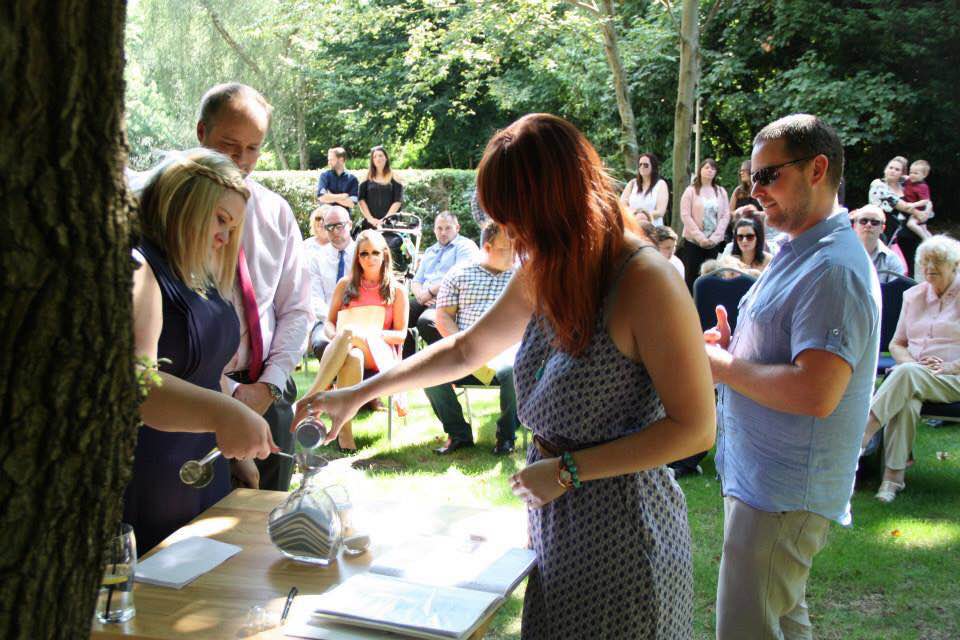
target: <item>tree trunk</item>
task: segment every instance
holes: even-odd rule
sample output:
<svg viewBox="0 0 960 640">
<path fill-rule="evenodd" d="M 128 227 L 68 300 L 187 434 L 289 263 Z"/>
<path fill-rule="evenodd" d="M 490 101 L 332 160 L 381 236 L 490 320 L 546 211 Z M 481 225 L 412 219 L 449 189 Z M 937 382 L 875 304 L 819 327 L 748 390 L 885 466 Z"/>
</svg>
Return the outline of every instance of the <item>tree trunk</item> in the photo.
<svg viewBox="0 0 960 640">
<path fill-rule="evenodd" d="M 123 125 L 124 0 L 68 1 L 8 0 L 0 22 L 0 57 L 6 61 L 0 72 L 0 140 L 0 279 L 0 462 L 0 638 L 18 639 L 87 637 L 90 629 L 104 543 L 121 519 L 121 494 L 129 478 L 136 433 L 137 386 L 134 373 L 131 321 L 131 209 L 122 173 L 126 155 Z"/>
<path fill-rule="evenodd" d="M 306 133 L 304 99 L 299 89 L 297 93 L 298 97 L 295 103 L 296 117 L 296 127 L 297 143 L 299 154 L 299 167 L 301 171 L 305 171 L 309 170 L 309 153 Z"/>
<path fill-rule="evenodd" d="M 674 128 L 673 163 L 673 194 L 671 227 L 680 235 L 682 234 L 682 221 L 680 217 L 680 203 L 683 192 L 688 184 L 690 172 L 689 161 L 691 145 L 691 129 L 697 86 L 699 79 L 698 51 L 699 47 L 698 0 L 683 0 L 680 34 L 680 64 Z"/>
<path fill-rule="evenodd" d="M 631 97 L 628 81 L 619 50 L 618 39 L 615 28 L 615 11 L 613 0 L 603 0 L 602 7 L 601 27 L 604 39 L 604 50 L 612 73 L 621 127 L 621 146 L 626 174 L 636 173 L 639 153 L 636 135 L 635 115 L 632 108 Z"/>
</svg>

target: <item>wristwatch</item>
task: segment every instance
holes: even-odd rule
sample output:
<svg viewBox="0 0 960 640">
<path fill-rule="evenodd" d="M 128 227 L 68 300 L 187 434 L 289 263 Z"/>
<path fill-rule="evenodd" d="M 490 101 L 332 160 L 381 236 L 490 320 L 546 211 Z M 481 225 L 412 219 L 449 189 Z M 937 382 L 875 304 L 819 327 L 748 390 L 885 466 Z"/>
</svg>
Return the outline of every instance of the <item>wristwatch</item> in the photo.
<svg viewBox="0 0 960 640">
<path fill-rule="evenodd" d="M 279 401 L 282 397 L 282 392 L 280 388 L 273 384 L 268 382 L 262 383 L 266 386 L 274 402 Z"/>
</svg>

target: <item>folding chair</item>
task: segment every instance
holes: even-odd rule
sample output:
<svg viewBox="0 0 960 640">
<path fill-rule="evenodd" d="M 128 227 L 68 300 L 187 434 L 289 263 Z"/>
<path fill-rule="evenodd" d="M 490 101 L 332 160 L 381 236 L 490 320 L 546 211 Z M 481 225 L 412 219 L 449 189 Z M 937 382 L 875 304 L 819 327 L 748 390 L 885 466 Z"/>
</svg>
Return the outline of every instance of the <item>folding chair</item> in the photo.
<svg viewBox="0 0 960 640">
<path fill-rule="evenodd" d="M 469 376 L 453 383 L 456 390 L 462 390 L 461 396 L 463 397 L 466 411 L 466 421 L 473 427 L 472 413 L 469 396 L 469 389 L 484 389 L 499 388 L 499 383 L 495 378 L 489 385 L 485 385 L 473 376 Z M 528 429 L 522 425 L 518 425 L 521 432 L 523 450 L 526 450 L 528 445 Z"/>
<path fill-rule="evenodd" d="M 878 360 L 877 371 L 878 376 L 885 376 L 887 370 L 896 364 L 888 351 L 888 346 L 894 335 L 900 314 L 905 291 L 916 285 L 917 281 L 893 271 L 881 270 L 878 275 L 891 277 L 890 281 L 880 283 L 882 301 L 880 339 L 880 356 Z"/>
</svg>

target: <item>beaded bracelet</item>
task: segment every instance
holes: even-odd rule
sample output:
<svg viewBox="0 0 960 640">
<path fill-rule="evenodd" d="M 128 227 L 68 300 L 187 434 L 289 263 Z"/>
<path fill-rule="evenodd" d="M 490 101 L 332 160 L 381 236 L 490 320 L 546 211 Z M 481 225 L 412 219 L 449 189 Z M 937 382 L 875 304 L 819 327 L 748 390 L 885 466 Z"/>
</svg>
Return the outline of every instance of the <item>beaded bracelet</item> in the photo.
<svg viewBox="0 0 960 640">
<path fill-rule="evenodd" d="M 570 452 L 564 452 L 560 457 L 558 469 L 558 483 L 568 490 L 571 486 L 578 490 L 582 485 L 578 473 L 578 469 Z"/>
</svg>

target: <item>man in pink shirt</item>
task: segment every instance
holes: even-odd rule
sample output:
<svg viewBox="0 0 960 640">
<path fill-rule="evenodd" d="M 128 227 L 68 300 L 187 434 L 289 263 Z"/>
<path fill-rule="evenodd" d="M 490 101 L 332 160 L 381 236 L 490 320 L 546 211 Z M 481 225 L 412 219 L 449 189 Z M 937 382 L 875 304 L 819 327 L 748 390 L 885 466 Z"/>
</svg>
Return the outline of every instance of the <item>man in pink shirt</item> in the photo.
<svg viewBox="0 0 960 640">
<path fill-rule="evenodd" d="M 269 124 L 272 108 L 257 90 L 238 83 L 216 85 L 207 91 L 201 102 L 197 136 L 200 144 L 230 156 L 242 171 L 251 196 L 247 202 L 237 286 L 233 301 L 241 323 L 241 340 L 239 350 L 227 368 L 227 391 L 265 417 L 270 425 L 274 440 L 281 450 L 292 454 L 293 443 L 291 435 L 292 405 L 297 393 L 291 375 L 300 358 L 312 317 L 308 261 L 302 255 L 302 237 L 290 206 L 283 198 L 248 177 L 256 165 Z M 278 456 L 271 456 L 264 460 L 256 460 L 256 471 L 244 460 L 234 472 L 243 485 L 273 490 L 288 490 L 292 470 L 291 460 Z"/>
</svg>

